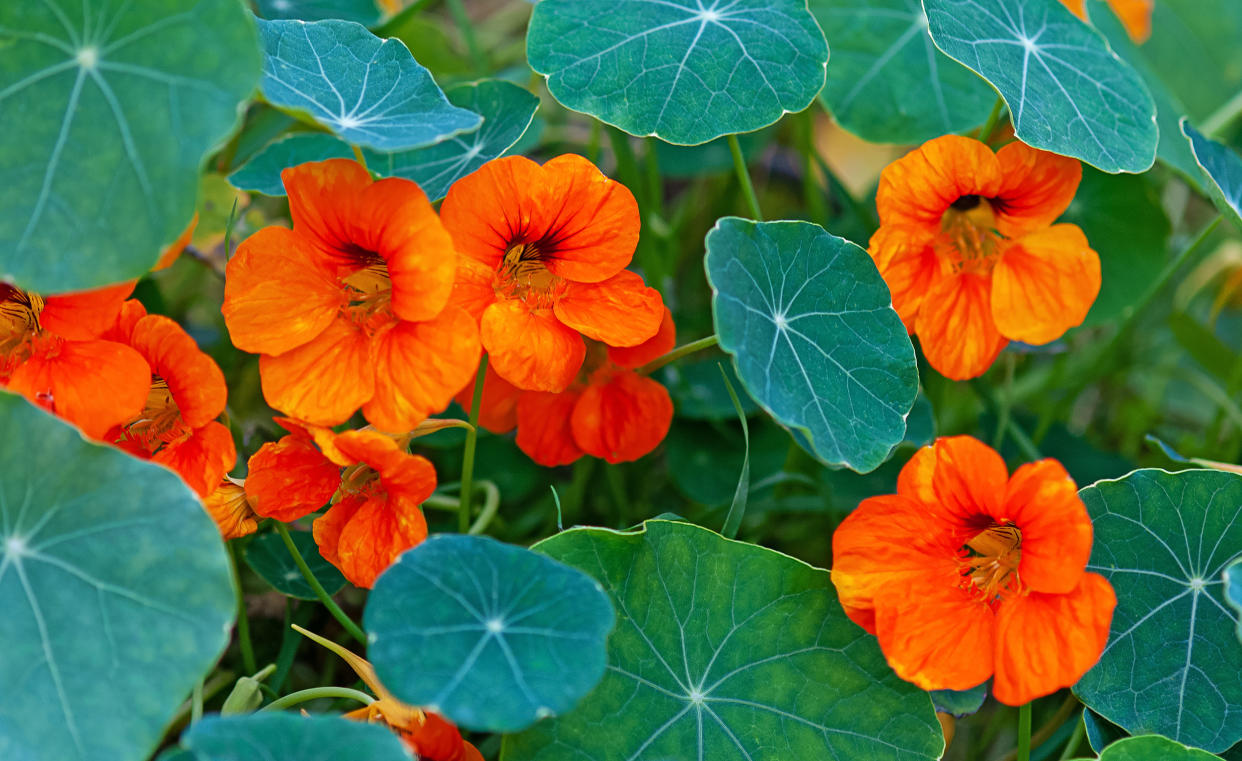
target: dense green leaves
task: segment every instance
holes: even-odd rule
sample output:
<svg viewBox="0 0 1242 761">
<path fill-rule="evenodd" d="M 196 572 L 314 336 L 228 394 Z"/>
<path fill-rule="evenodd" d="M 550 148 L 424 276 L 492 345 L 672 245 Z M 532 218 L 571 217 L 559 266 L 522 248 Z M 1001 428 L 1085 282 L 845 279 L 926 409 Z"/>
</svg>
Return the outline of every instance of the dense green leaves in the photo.
<svg viewBox="0 0 1242 761">
<path fill-rule="evenodd" d="M 399 738 L 383 725 L 358 722 L 335 716 L 301 716 L 291 713 L 265 712 L 231 717 L 210 716 L 193 725 L 182 737 L 182 744 L 194 761 L 334 761 L 409 761 L 410 756 Z"/>
<path fill-rule="evenodd" d="M 898 679 L 887 666 L 873 639 L 846 618 L 831 589 L 827 573 L 771 550 L 729 540 L 695 525 L 652 520 L 637 532 L 620 533 L 603 529 L 572 529 L 539 543 L 536 548 L 599 579 L 619 611 L 619 623 L 608 644 L 608 674 L 575 711 L 506 739 L 504 761 L 546 761 L 571 757 L 589 761 L 649 761 L 687 757 L 713 760 L 855 758 L 882 761 L 938 758 L 944 745 L 927 695 Z"/>
<path fill-rule="evenodd" d="M 809 6 L 831 43 L 832 65 L 820 97 L 842 127 L 870 142 L 920 143 L 943 134 L 961 132 L 983 123 L 996 98 L 995 93 L 978 75 L 936 50 L 927 31 L 927 21 L 919 0 L 810 0 Z"/>
<path fill-rule="evenodd" d="M 1224 215 L 1242 230 L 1242 159 L 1229 148 L 1204 136 L 1184 119 L 1180 127 L 1190 143 L 1195 159 L 1207 180 L 1207 185 L 1213 200 Z"/>
<path fill-rule="evenodd" d="M 1076 19 L 1058 0 L 924 0 L 931 36 L 941 50 L 982 75 L 999 91 L 1009 108 L 1017 137 L 1035 147 L 1075 157 L 1108 172 L 1143 172 L 1154 162 L 1158 138 L 1154 104 L 1139 75 L 1113 52 L 1099 34 Z"/>
<path fill-rule="evenodd" d="M 113 448 L 86 442 L 77 430 L 12 395 L 0 394 L 0 415 L 7 433 L 0 441 L 0 640 L 0 758 L 28 761 L 141 761 L 152 754 L 177 706 L 225 648 L 234 608 L 228 561 L 216 527 L 178 477 L 162 467 L 137 460 Z"/>
<path fill-rule="evenodd" d="M 305 600 L 316 600 L 317 595 L 301 572 L 279 533 L 269 532 L 254 538 L 245 548 L 245 558 L 250 567 L 271 586 L 285 595 Z M 310 532 L 304 531 L 290 531 L 290 537 L 316 578 L 329 594 L 335 594 L 345 585 L 346 580 L 336 567 L 323 558 Z"/>
<path fill-rule="evenodd" d="M 807 222 L 757 222 L 726 216 L 707 235 L 706 269 L 713 292 L 712 306 L 721 348 L 733 355 L 739 377 L 754 399 L 792 432 L 802 445 L 824 462 L 864 472 L 878 467 L 901 441 L 919 387 L 914 353 L 907 333 L 891 304 L 891 297 L 871 258 L 859 247 Z"/>
<path fill-rule="evenodd" d="M 252 92 L 260 70 L 253 23 L 237 0 L 171 0 L 136 4 L 122 0 L 46 0 L 46 2 L 0 2 L 0 119 L 5 137 L 0 143 L 0 280 L 10 280 L 24 288 L 45 293 L 83 289 L 138 276 L 155 263 L 161 249 L 176 238 L 194 214 L 199 172 L 206 152 L 229 133 L 238 119 L 239 103 Z"/>
<path fill-rule="evenodd" d="M 350 143 L 387 151 L 422 147 L 479 126 L 480 116 L 451 105 L 427 71 L 415 61 L 404 44 L 398 39 L 381 40 L 357 23 L 333 21 L 258 21 L 264 57 L 261 87 L 264 97 L 278 107 L 306 113 Z"/>
<path fill-rule="evenodd" d="M 414 705 L 431 707 L 454 723 L 477 730 L 516 731 L 541 718 L 566 712 L 597 684 L 604 671 L 606 640 L 615 620 L 612 607 L 597 583 L 581 572 L 523 548 L 507 545 L 486 537 L 439 535 L 408 551 L 377 580 L 365 612 L 365 625 L 370 637 L 369 656 L 381 681 L 397 698 Z"/>
<path fill-rule="evenodd" d="M 1117 481 L 1103 481 L 1080 492 L 1094 522 L 1095 538 L 1089 569 L 1110 579 L 1118 600 L 1109 641 L 1098 663 L 1074 688 L 1086 705 L 1132 734 L 1157 733 L 1218 753 L 1242 739 L 1242 652 L 1235 634 L 1237 615 L 1225 602 L 1221 572 L 1242 550 L 1242 477 L 1218 471 L 1192 470 L 1173 474 L 1158 470 L 1139 470 Z"/>
<path fill-rule="evenodd" d="M 722 135 L 756 130 L 778 120 L 784 113 L 804 110 L 824 85 L 828 47 L 804 0 L 737 0 L 707 4 L 693 0 L 541 0 L 532 13 L 527 39 L 527 52 L 532 69 L 548 77 L 549 92 L 566 107 L 590 114 L 637 136 L 655 136 L 675 144 L 699 144 Z"/>
</svg>

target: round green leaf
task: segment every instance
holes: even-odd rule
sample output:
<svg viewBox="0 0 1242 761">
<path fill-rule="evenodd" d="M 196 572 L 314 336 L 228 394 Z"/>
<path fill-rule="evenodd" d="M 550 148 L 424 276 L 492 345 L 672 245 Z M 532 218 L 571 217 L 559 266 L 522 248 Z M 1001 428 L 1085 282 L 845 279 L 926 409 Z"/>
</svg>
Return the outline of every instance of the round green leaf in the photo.
<svg viewBox="0 0 1242 761">
<path fill-rule="evenodd" d="M 320 133 L 298 133 L 289 135 L 270 143 L 228 177 L 228 181 L 236 188 L 271 196 L 285 196 L 286 192 L 280 174 L 284 169 L 304 163 L 335 158 L 352 158 L 354 155 L 349 145 L 334 136 Z"/>
<path fill-rule="evenodd" d="M 1228 147 L 1207 138 L 1183 119 L 1181 123 L 1181 129 L 1191 146 L 1196 161 L 1207 181 L 1207 187 L 1214 202 L 1220 210 L 1235 226 L 1242 229 L 1242 159 Z"/>
<path fill-rule="evenodd" d="M 944 53 L 982 75 L 997 89 L 1008 106 L 1017 137 L 1031 146 L 1080 159 L 1109 173 L 1146 171 L 1154 162 L 1158 138 L 1153 101 L 1137 72 L 1114 53 L 1100 34 L 1080 21 L 1057 0 L 924 0 L 932 39 Z"/>
<path fill-rule="evenodd" d="M 582 569 L 602 582 L 620 615 L 608 647 L 608 671 L 600 685 L 571 713 L 507 738 L 502 756 L 505 761 L 660 761 L 697 758 L 724 761 L 766 759 L 863 759 L 881 761 L 939 758 L 945 746 L 927 694 L 900 680 L 889 669 L 873 638 L 847 619 L 831 589 L 828 573 L 776 552 L 732 540 L 691 524 L 652 520 L 633 533 L 583 528 L 571 529 L 535 545 L 537 550 Z"/>
<path fill-rule="evenodd" d="M 1160 735 L 1145 735 L 1122 739 L 1110 745 L 1100 753 L 1099 761 L 1218 761 L 1220 757 L 1196 748 L 1190 748 Z"/>
<path fill-rule="evenodd" d="M 381 13 L 375 0 L 254 0 L 259 15 L 267 19 L 293 19 L 309 21 L 336 19 L 349 21 L 371 26 L 380 21 Z"/>
<path fill-rule="evenodd" d="M 809 6 L 832 45 L 832 66 L 820 98 L 843 128 L 870 142 L 919 143 L 944 134 L 962 132 L 983 123 L 997 95 L 978 75 L 938 51 L 927 32 L 927 21 L 919 0 L 810 0 Z"/>
<path fill-rule="evenodd" d="M 1225 587 L 1225 594 L 1226 600 L 1237 612 L 1242 613 L 1242 558 L 1232 562 L 1223 572 L 1223 579 Z M 1242 623 L 1239 623 L 1237 631 L 1239 639 L 1242 640 Z"/>
<path fill-rule="evenodd" d="M 828 50 L 824 37 L 804 0 L 736 0 L 706 4 L 697 0 L 543 0 L 534 7 L 527 36 L 527 53 L 532 69 L 547 77 L 549 92 L 566 107 L 589 114 L 636 136 L 654 136 L 674 144 L 691 145 L 703 143 L 722 135 L 756 130 L 777 121 L 784 113 L 804 110 L 824 85 Z"/>
<path fill-rule="evenodd" d="M 162 248 L 175 239 L 193 216 L 203 155 L 227 135 L 238 121 L 239 105 L 252 91 L 260 71 L 253 22 L 237 0 L 47 0 L 0 3 L 0 117 L 5 138 L 0 146 L 0 279 L 42 293 L 85 289 L 141 275 L 154 264 Z"/>
<path fill-rule="evenodd" d="M 305 716 L 282 712 L 261 712 L 227 717 L 208 716 L 193 725 L 182 737 L 182 744 L 195 761 L 361 761 L 410 761 L 410 755 L 397 735 L 381 725 L 348 720 L 337 716 Z"/>
<path fill-rule="evenodd" d="M 738 375 L 751 396 L 780 423 L 791 430 L 800 444 L 822 461 L 866 473 L 882 464 L 905 436 L 906 420 L 919 390 L 914 352 L 906 330 L 892 307 L 890 293 L 869 255 L 861 248 L 810 223 L 790 221 L 760 223 L 726 216 L 707 235 L 706 271 L 713 291 L 712 308 L 721 348 L 733 356 Z"/>
<path fill-rule="evenodd" d="M 110 447 L 86 442 L 77 430 L 13 395 L 0 394 L 0 413 L 6 435 L 0 441 L 0 686 L 0 758 L 28 761 L 143 761 L 155 750 L 174 711 L 226 646 L 235 604 L 227 556 L 214 523 L 175 473 Z"/>
<path fill-rule="evenodd" d="M 259 28 L 264 57 L 261 87 L 265 99 L 279 107 L 306 113 L 350 143 L 388 151 L 422 147 L 479 126 L 480 116 L 451 105 L 425 68 L 418 64 L 400 39 L 381 40 L 358 23 L 332 20 L 313 22 L 259 20 Z"/>
<path fill-rule="evenodd" d="M 363 616 L 370 640 L 368 654 L 382 683 L 400 700 L 433 710 L 457 725 L 485 731 L 514 731 L 528 726 L 540 718 L 566 712 L 597 684 L 605 668 L 605 643 L 615 621 L 612 607 L 597 583 L 581 572 L 526 549 L 483 537 L 439 534 L 408 551 L 377 580 Z"/>
<path fill-rule="evenodd" d="M 1242 652 L 1236 636 L 1237 614 L 1226 605 L 1221 573 L 1242 551 L 1242 476 L 1211 470 L 1191 470 L 1174 473 L 1150 469 L 1136 471 L 1121 479 L 1101 482 L 1080 491 L 1094 524 L 1094 545 L 1088 569 L 1106 576 L 1113 585 L 1118 599 L 1108 643 L 1097 665 L 1082 678 L 1074 689 L 1087 706 L 1131 734 L 1158 733 L 1217 753 L 1242 740 Z"/>
<path fill-rule="evenodd" d="M 268 533 L 255 537 L 246 547 L 244 553 L 247 564 L 262 578 L 274 588 L 285 595 L 305 600 L 315 600 L 319 598 L 299 569 L 278 533 Z M 304 531 L 291 531 L 290 536 L 315 577 L 331 596 L 344 587 L 346 580 L 336 567 L 323 558 L 310 532 Z"/>
</svg>

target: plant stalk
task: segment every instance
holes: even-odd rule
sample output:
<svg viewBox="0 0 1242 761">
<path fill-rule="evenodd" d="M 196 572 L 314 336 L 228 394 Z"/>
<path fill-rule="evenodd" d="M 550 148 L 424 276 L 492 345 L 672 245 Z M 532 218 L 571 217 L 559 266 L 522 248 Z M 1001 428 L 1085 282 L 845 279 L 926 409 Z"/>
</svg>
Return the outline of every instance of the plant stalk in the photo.
<svg viewBox="0 0 1242 761">
<path fill-rule="evenodd" d="M 749 175 L 748 169 L 737 138 L 736 134 L 729 134 L 727 139 L 732 155 L 735 169 L 745 197 L 753 218 L 757 221 L 763 220 L 757 197 Z"/>
<path fill-rule="evenodd" d="M 478 423 L 488 358 L 485 353 L 481 358 L 474 384 L 471 409 L 467 419 L 471 427 L 467 432 L 464 445 L 462 473 L 458 517 L 458 529 L 460 533 L 468 533 L 470 528 L 470 513 L 473 489 L 473 475 Z"/>
<path fill-rule="evenodd" d="M 326 591 L 310 569 L 305 560 L 293 542 L 286 525 L 279 521 L 274 521 L 275 526 L 295 563 L 298 567 L 306 581 L 311 586 L 317 597 L 352 637 L 361 644 L 366 645 L 366 636 L 362 629 L 346 615 Z"/>
</svg>

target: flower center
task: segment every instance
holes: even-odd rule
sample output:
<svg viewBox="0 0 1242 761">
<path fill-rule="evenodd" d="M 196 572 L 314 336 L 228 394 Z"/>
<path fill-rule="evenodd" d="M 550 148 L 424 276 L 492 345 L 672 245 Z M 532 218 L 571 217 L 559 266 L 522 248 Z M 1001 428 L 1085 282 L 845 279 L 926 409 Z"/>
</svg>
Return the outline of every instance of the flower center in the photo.
<svg viewBox="0 0 1242 761">
<path fill-rule="evenodd" d="M 0 284 L 0 353 L 9 353 L 18 347 L 30 336 L 40 330 L 39 316 L 44 307 L 44 299 L 37 294 L 29 293 L 5 284 Z"/>
<path fill-rule="evenodd" d="M 941 230 L 932 246 L 942 262 L 946 263 L 954 274 L 965 272 L 977 274 L 989 274 L 994 266 L 999 252 L 999 245 L 1003 239 L 996 229 L 995 212 L 990 201 L 978 195 L 965 195 L 954 201 L 941 217 Z"/>
<path fill-rule="evenodd" d="M 507 250 L 498 269 L 495 287 L 498 297 L 524 300 L 531 308 L 550 307 L 563 291 L 565 281 L 548 269 L 544 263 L 544 256 L 536 243 L 516 243 Z"/>
<path fill-rule="evenodd" d="M 156 374 L 152 381 L 147 400 L 141 413 L 133 420 L 125 426 L 125 438 L 138 441 L 154 453 L 162 444 L 171 442 L 183 436 L 187 433 L 178 405 L 169 388 L 166 380 Z"/>
<path fill-rule="evenodd" d="M 990 601 L 1000 598 L 1005 594 L 1015 591 L 1018 581 L 1017 573 L 1021 557 L 1021 529 L 1009 523 L 991 525 L 966 542 L 959 551 L 963 587 L 968 589 L 973 588 L 981 592 L 985 600 Z"/>
<path fill-rule="evenodd" d="M 349 297 L 349 309 L 355 315 L 364 319 L 388 306 L 391 302 L 392 284 L 386 262 L 379 254 L 359 248 L 350 252 L 351 259 L 360 267 L 341 280 Z"/>
</svg>

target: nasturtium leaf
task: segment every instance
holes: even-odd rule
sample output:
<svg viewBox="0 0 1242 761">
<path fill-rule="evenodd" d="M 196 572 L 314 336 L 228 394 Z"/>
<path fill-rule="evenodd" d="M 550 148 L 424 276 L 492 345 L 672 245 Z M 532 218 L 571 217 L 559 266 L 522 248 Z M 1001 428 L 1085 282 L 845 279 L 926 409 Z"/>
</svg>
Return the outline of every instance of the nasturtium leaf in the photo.
<svg viewBox="0 0 1242 761">
<path fill-rule="evenodd" d="M 1090 746 L 1097 754 L 1109 745 L 1118 740 L 1129 736 L 1125 731 L 1105 719 L 1089 708 L 1083 708 L 1082 719 L 1086 736 Z"/>
<path fill-rule="evenodd" d="M 633 135 L 654 136 L 674 144 L 695 145 L 726 134 L 754 131 L 775 122 L 785 113 L 806 109 L 824 84 L 829 49 L 804 0 L 586 0 L 541 0 L 533 10 L 527 36 L 527 52 L 531 68 L 547 77 L 549 92 L 567 108 L 590 114 Z"/>
<path fill-rule="evenodd" d="M 305 600 L 318 599 L 316 594 L 301 572 L 279 533 L 267 533 L 256 537 L 247 545 L 244 552 L 246 561 L 251 568 L 270 585 L 285 595 Z M 289 535 L 315 577 L 329 594 L 334 594 L 344 587 L 346 580 L 336 567 L 323 558 L 310 532 L 304 531 L 291 531 Z"/>
<path fill-rule="evenodd" d="M 1080 159 L 1109 173 L 1146 171 L 1154 161 L 1158 138 L 1153 100 L 1137 72 L 1113 52 L 1098 32 L 1081 22 L 1057 0 L 924 0 L 931 37 L 943 52 L 985 77 L 1001 94 L 1009 108 L 1016 136 L 1031 146 Z"/>
<path fill-rule="evenodd" d="M 455 724 L 477 730 L 510 732 L 525 728 L 540 718 L 567 712 L 600 681 L 605 665 L 605 644 L 616 619 L 610 602 L 597 583 L 584 573 L 535 552 L 485 537 L 438 534 L 407 552 L 377 580 L 363 616 L 370 641 L 368 654 L 382 683 L 400 700 L 434 710 Z"/>
<path fill-rule="evenodd" d="M 283 169 L 308 162 L 337 158 L 351 158 L 355 155 L 347 143 L 331 135 L 320 133 L 295 133 L 270 143 L 228 177 L 228 181 L 236 188 L 271 196 L 285 196 L 286 192 L 280 174 Z"/>
<path fill-rule="evenodd" d="M 192 753 L 193 761 L 360 761 L 410 761 L 411 756 L 397 735 L 383 725 L 349 720 L 338 716 L 303 716 L 288 712 L 274 711 L 224 717 L 216 715 L 205 717 L 188 729 L 182 737 L 182 746 Z"/>
<path fill-rule="evenodd" d="M 918 392 L 917 368 L 910 339 L 891 303 L 890 293 L 869 255 L 855 244 L 829 234 L 817 225 L 800 221 L 760 222 L 725 216 L 706 236 L 706 271 L 713 291 L 712 308 L 721 348 L 733 356 L 738 375 L 750 395 L 780 423 L 790 429 L 807 450 L 826 463 L 865 472 L 878 467 L 904 438 L 907 418 Z"/>
<path fill-rule="evenodd" d="M 1204 136 L 1184 119 L 1181 124 L 1182 131 L 1191 146 L 1195 159 L 1207 181 L 1206 185 L 1214 202 L 1220 210 L 1235 226 L 1242 228 L 1242 158 L 1229 148 Z"/>
<path fill-rule="evenodd" d="M 194 213 L 198 179 L 206 153 L 226 136 L 238 121 L 240 103 L 251 94 L 259 75 L 259 58 L 253 21 L 237 0 L 172 0 L 134 4 L 125 0 L 45 0 L 43 2 L 0 2 L 0 111 L 4 137 L 0 145 L 0 279 L 43 294 L 84 289 L 142 275 L 185 227 Z"/>
<path fill-rule="evenodd" d="M 1088 569 L 1109 578 L 1118 599 L 1108 643 L 1098 663 L 1074 687 L 1084 704 L 1131 734 L 1158 733 L 1213 752 L 1225 750 L 1242 739 L 1242 650 L 1236 636 L 1237 614 L 1226 604 L 1221 573 L 1242 551 L 1242 476 L 1213 470 L 1191 470 L 1174 473 L 1151 469 L 1136 471 L 1117 481 L 1102 481 L 1080 491 L 1094 524 L 1094 545 Z"/>
<path fill-rule="evenodd" d="M 376 0 L 254 0 L 259 15 L 265 19 L 280 20 L 292 19 L 310 21 L 333 19 L 349 21 L 371 26 L 380 21 L 381 13 Z"/>
<path fill-rule="evenodd" d="M 1219 761 L 1220 757 L 1197 748 L 1191 748 L 1160 735 L 1149 734 L 1147 735 L 1124 738 L 1108 746 L 1099 754 L 1099 761 Z"/>
<path fill-rule="evenodd" d="M 0 393 L 0 417 L 6 434 L 0 441 L 0 680 L 0 758 L 28 761 L 143 761 L 155 750 L 173 713 L 226 646 L 235 604 L 228 560 L 217 529 L 194 495 L 173 472 L 110 447 L 85 441 L 79 431 L 14 395 Z"/>
<path fill-rule="evenodd" d="M 1238 613 L 1242 614 L 1242 558 L 1232 562 L 1223 572 L 1223 577 L 1226 600 Z M 1237 628 L 1238 638 L 1242 641 L 1242 622 Z"/>
<path fill-rule="evenodd" d="M 265 99 L 278 107 L 307 114 L 350 143 L 387 151 L 422 147 L 480 126 L 480 116 L 450 104 L 425 68 L 418 64 L 400 39 L 381 40 L 358 23 L 332 20 L 313 22 L 259 20 L 259 32 L 264 53 L 263 74 L 260 84 Z"/>
<path fill-rule="evenodd" d="M 809 7 L 832 44 L 832 64 L 825 87 L 819 96 L 842 127 L 869 142 L 920 143 L 946 133 L 962 132 L 984 123 L 997 95 L 978 75 L 941 53 L 933 44 L 927 30 L 927 22 L 920 0 L 810 0 Z"/>
<path fill-rule="evenodd" d="M 945 746 L 927 694 L 900 680 L 889 669 L 873 638 L 848 620 L 837 601 L 826 572 L 765 548 L 729 540 L 696 525 L 652 520 L 633 533 L 577 527 L 540 542 L 535 549 L 586 571 L 604 585 L 620 615 L 608 647 L 608 670 L 601 684 L 572 712 L 505 739 L 503 761 L 660 761 L 697 758 L 724 761 L 755 759 L 863 759 L 885 761 L 939 758 Z"/>
<path fill-rule="evenodd" d="M 937 711 L 951 714 L 959 718 L 977 713 L 984 703 L 989 693 L 990 681 L 967 690 L 936 690 L 928 692 Z"/>
</svg>

